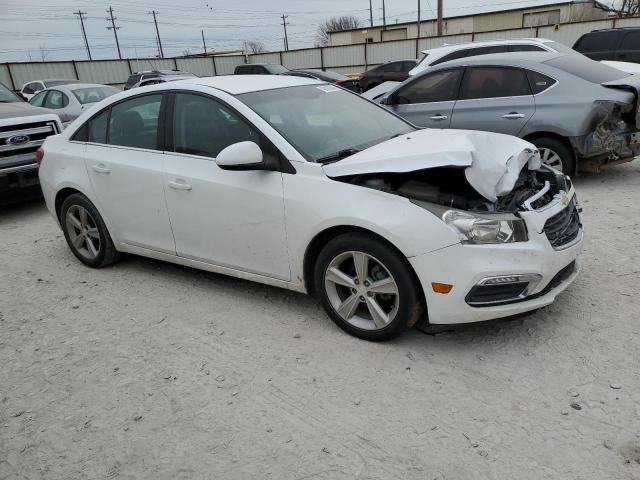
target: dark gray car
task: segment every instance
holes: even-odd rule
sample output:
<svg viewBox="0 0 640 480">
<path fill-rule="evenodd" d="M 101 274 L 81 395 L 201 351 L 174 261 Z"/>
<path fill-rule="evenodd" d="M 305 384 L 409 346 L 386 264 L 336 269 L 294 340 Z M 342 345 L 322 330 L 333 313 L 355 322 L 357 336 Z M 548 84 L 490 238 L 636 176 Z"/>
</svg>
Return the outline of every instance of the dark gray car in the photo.
<svg viewBox="0 0 640 480">
<path fill-rule="evenodd" d="M 404 82 L 396 87 L 381 100 L 385 106 L 418 126 L 437 128 L 451 128 L 489 131 L 514 135 L 530 141 L 539 148 L 544 163 L 572 175 L 577 169 L 584 171 L 598 171 L 602 166 L 632 160 L 640 151 L 638 134 L 640 119 L 637 115 L 639 76 L 630 76 L 626 73 L 579 55 L 529 52 L 496 54 L 446 62 Z"/>
</svg>

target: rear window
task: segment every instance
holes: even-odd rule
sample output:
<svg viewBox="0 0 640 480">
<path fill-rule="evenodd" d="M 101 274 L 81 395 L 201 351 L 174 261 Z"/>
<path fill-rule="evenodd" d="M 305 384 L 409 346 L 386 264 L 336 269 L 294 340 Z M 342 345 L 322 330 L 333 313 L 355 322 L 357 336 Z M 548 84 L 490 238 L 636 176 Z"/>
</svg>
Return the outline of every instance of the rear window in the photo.
<svg viewBox="0 0 640 480">
<path fill-rule="evenodd" d="M 594 52 L 611 51 L 616 50 L 621 40 L 621 35 L 625 32 L 614 30 L 610 31 L 592 32 L 585 35 L 578 41 L 575 47 L 579 52 Z"/>
<path fill-rule="evenodd" d="M 272 65 L 267 65 L 265 66 L 266 70 L 272 74 L 278 74 L 288 72 L 288 69 L 280 65 L 274 64 L 270 64 Z"/>
<path fill-rule="evenodd" d="M 90 87 L 72 90 L 73 94 L 78 100 L 82 104 L 86 104 L 98 102 L 114 94 L 119 92 L 119 90 L 113 87 L 105 86 L 99 87 Z"/>
<path fill-rule="evenodd" d="M 620 46 L 620 50 L 629 50 L 636 51 L 640 50 L 640 29 L 635 31 L 631 31 L 627 33 L 624 37 Z"/>
<path fill-rule="evenodd" d="M 131 86 L 138 82 L 140 80 L 141 76 L 142 75 L 136 74 L 132 75 L 130 75 L 126 83 L 127 86 Z"/>
<path fill-rule="evenodd" d="M 554 58 L 545 62 L 544 63 L 576 76 L 590 82 L 599 84 L 604 82 L 616 80 L 629 76 L 629 74 L 601 63 L 582 56 L 574 55 L 566 55 Z"/>
<path fill-rule="evenodd" d="M 75 83 L 79 83 L 79 80 L 72 79 L 68 79 L 66 80 L 62 79 L 60 80 L 45 80 L 44 83 L 47 88 L 62 85 Z"/>
</svg>

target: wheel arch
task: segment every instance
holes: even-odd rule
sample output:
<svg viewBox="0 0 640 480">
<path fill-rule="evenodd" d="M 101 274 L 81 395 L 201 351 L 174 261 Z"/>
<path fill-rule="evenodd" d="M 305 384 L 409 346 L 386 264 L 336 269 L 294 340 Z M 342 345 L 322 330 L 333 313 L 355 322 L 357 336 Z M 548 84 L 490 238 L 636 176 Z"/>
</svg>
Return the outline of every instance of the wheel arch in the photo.
<svg viewBox="0 0 640 480">
<path fill-rule="evenodd" d="M 60 219 L 62 205 L 67 198 L 72 195 L 78 193 L 86 196 L 84 193 L 77 189 L 72 187 L 65 187 L 60 190 L 56 193 L 54 205 L 56 216 L 60 222 L 61 218 Z"/>
<path fill-rule="evenodd" d="M 558 141 L 562 143 L 572 152 L 575 170 L 579 169 L 578 168 L 578 156 L 576 150 L 571 142 L 567 137 L 554 132 L 546 131 L 539 131 L 530 133 L 522 138 L 527 141 L 532 142 L 537 139 L 544 138 L 550 138 Z M 573 171 L 572 175 L 576 173 Z"/>
</svg>

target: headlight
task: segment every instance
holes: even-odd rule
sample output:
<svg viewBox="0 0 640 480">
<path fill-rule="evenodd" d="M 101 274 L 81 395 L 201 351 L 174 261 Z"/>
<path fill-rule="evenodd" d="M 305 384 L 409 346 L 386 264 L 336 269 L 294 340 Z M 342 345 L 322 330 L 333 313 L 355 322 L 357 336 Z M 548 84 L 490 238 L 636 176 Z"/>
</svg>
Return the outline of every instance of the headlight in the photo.
<svg viewBox="0 0 640 480">
<path fill-rule="evenodd" d="M 521 219 L 517 219 L 502 220 L 477 216 L 468 212 L 456 210 L 448 210 L 443 213 L 441 217 L 444 222 L 455 230 L 458 234 L 462 243 L 479 244 L 487 244 L 510 243 L 524 241 L 528 240 L 525 222 Z"/>
</svg>

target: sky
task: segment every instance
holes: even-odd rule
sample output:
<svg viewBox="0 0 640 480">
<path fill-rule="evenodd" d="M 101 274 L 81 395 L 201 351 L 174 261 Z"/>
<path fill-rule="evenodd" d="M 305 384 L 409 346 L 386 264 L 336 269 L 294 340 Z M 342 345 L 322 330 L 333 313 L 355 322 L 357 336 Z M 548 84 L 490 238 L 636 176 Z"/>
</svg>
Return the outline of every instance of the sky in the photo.
<svg viewBox="0 0 640 480">
<path fill-rule="evenodd" d="M 201 30 L 203 30 L 208 50 L 234 50 L 240 48 L 244 40 L 261 41 L 270 52 L 283 49 L 282 13 L 286 15 L 289 49 L 313 47 L 315 33 L 319 24 L 331 16 L 352 15 L 360 19 L 363 25 L 369 25 L 369 0 L 0 0 L 0 62 L 55 60 L 86 60 L 87 56 L 78 16 L 72 12 L 86 12 L 85 28 L 93 59 L 118 58 L 112 29 L 107 31 L 107 8 L 113 8 L 123 58 L 152 57 L 158 54 L 153 18 L 150 12 L 155 9 L 165 57 L 203 52 Z M 550 4 L 554 0 L 444 0 L 445 17 L 489 11 Z M 417 17 L 417 6 L 420 1 L 423 19 L 435 18 L 436 0 L 385 0 L 387 23 L 415 21 Z M 372 0 L 374 24 L 382 24 L 382 0 Z"/>
</svg>

